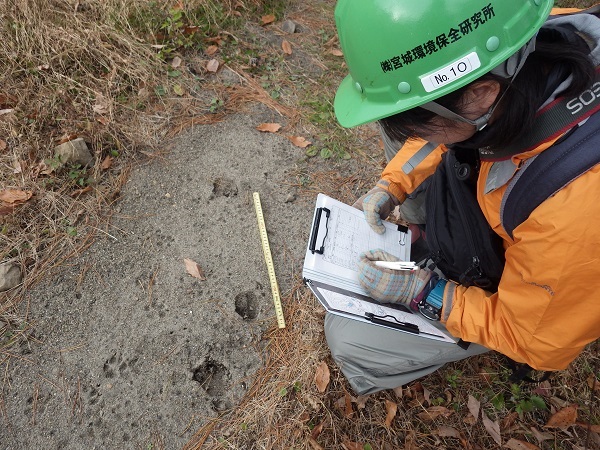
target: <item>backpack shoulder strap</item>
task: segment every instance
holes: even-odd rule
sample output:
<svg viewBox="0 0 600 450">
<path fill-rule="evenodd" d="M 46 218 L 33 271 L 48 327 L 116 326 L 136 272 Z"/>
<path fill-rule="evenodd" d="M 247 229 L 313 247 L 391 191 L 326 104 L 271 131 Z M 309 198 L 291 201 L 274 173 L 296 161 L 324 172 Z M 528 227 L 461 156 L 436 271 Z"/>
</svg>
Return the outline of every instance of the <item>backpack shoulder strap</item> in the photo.
<svg viewBox="0 0 600 450">
<path fill-rule="evenodd" d="M 503 198 L 500 211 L 501 224 L 512 239 L 514 229 L 525 220 L 541 203 L 600 162 L 600 114 L 594 114 L 582 125 L 577 127 L 560 141 L 556 143 L 535 157 L 528 160 L 519 170 L 508 186 Z"/>
</svg>

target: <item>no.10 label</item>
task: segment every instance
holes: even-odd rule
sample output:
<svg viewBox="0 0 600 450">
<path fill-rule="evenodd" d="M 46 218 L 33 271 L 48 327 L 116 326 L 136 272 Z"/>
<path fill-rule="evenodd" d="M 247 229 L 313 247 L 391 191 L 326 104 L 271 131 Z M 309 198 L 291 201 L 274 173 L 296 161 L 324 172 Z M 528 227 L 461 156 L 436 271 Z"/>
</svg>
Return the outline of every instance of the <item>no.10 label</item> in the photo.
<svg viewBox="0 0 600 450">
<path fill-rule="evenodd" d="M 464 57 L 450 64 L 435 72 L 422 77 L 420 78 L 426 92 L 431 92 L 466 75 L 480 67 L 481 65 L 478 55 L 474 51 Z"/>
</svg>

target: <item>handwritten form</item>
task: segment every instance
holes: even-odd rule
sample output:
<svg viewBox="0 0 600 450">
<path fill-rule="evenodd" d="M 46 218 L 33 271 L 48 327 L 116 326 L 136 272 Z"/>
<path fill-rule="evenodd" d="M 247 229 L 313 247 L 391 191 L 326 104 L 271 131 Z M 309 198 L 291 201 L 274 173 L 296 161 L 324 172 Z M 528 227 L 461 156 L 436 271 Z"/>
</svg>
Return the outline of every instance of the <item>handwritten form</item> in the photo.
<svg viewBox="0 0 600 450">
<path fill-rule="evenodd" d="M 307 248 L 303 270 L 303 277 L 329 284 L 339 285 L 347 290 L 366 295 L 358 280 L 357 264 L 361 253 L 370 250 L 381 249 L 396 256 L 401 260 L 407 260 L 410 254 L 410 233 L 399 232 L 397 225 L 385 221 L 386 233 L 379 235 L 373 231 L 364 218 L 364 212 L 319 193 L 316 206 L 328 208 L 330 212 L 328 219 L 322 214 L 318 229 L 318 248 L 322 244 L 324 248 L 323 254 L 313 253 Z"/>
<path fill-rule="evenodd" d="M 421 337 L 450 342 L 455 342 L 451 337 L 438 329 L 420 315 L 398 310 L 377 302 L 371 298 L 358 281 L 358 261 L 361 253 L 368 250 L 381 249 L 396 256 L 401 260 L 408 261 L 410 253 L 410 232 L 406 233 L 399 231 L 397 225 L 385 221 L 386 232 L 382 235 L 375 233 L 365 220 L 363 212 L 320 193 L 317 198 L 316 208 L 328 208 L 329 218 L 323 212 L 320 217 L 320 222 L 316 223 L 317 213 L 314 217 L 312 230 L 317 233 L 315 249 L 323 248 L 323 255 L 310 250 L 310 239 L 305 256 L 303 275 L 308 285 L 327 311 L 360 321 L 369 322 L 365 315 L 369 312 L 379 316 L 391 315 L 399 321 L 418 325 Z"/>
</svg>

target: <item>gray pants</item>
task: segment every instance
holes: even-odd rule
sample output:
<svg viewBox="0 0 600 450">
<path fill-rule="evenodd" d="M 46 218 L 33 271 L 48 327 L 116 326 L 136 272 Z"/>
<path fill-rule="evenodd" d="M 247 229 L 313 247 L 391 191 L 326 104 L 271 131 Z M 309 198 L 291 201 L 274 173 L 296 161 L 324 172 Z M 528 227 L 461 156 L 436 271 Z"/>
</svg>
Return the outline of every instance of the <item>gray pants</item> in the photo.
<svg viewBox="0 0 600 450">
<path fill-rule="evenodd" d="M 396 388 L 433 372 L 447 363 L 459 360 L 488 351 L 485 347 L 472 343 L 466 351 L 457 345 L 424 338 L 390 329 L 327 313 L 325 319 L 325 334 L 333 357 L 355 392 L 360 395 L 368 394 L 382 390 Z M 415 192 L 400 205 L 399 211 L 403 218 L 410 223 L 419 224 L 425 223 L 425 206 L 426 190 L 424 186 Z M 391 140 L 382 131 L 385 153 L 389 162 L 402 145 Z M 441 323 L 434 324 L 441 329 L 445 329 Z"/>
<path fill-rule="evenodd" d="M 473 343 L 465 350 L 457 345 L 424 338 L 375 325 L 366 323 L 327 313 L 325 319 L 325 333 L 333 358 L 357 394 L 364 395 L 386 389 L 396 388 L 431 373 L 441 367 L 446 363 L 456 361 L 488 351 L 485 347 Z M 444 329 L 443 324 L 435 323 L 439 328 Z"/>
</svg>

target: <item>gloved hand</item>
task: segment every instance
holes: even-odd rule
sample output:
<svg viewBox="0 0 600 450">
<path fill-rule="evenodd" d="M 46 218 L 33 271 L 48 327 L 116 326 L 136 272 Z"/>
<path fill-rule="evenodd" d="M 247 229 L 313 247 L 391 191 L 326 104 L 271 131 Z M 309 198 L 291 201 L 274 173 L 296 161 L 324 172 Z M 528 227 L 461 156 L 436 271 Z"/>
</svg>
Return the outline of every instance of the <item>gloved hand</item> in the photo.
<svg viewBox="0 0 600 450">
<path fill-rule="evenodd" d="M 358 209 L 363 210 L 365 218 L 373 230 L 379 234 L 385 233 L 385 228 L 382 223 L 382 219 L 386 219 L 392 211 L 399 203 L 396 197 L 388 191 L 381 187 L 377 186 L 369 191 L 355 202 L 352 206 Z M 389 185 L 389 182 L 380 179 L 379 185 Z"/>
<path fill-rule="evenodd" d="M 426 269 L 418 269 L 411 271 L 404 271 L 387 269 L 375 266 L 374 261 L 398 261 L 398 258 L 380 249 L 376 249 L 361 254 L 358 264 L 359 272 L 358 278 L 360 283 L 372 298 L 383 303 L 402 303 L 410 307 L 411 301 L 419 295 L 427 285 L 432 276 L 432 272 Z"/>
</svg>

